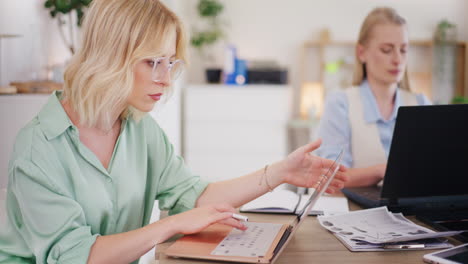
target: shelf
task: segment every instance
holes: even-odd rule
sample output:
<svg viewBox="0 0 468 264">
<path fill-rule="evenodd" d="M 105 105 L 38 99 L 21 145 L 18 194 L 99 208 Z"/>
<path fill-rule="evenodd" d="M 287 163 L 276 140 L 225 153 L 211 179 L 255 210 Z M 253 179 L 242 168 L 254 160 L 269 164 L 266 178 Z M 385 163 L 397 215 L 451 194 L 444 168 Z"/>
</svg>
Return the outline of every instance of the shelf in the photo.
<svg viewBox="0 0 468 264">
<path fill-rule="evenodd" d="M 357 43 L 354 41 L 346 41 L 341 41 L 307 41 L 304 43 L 304 47 L 317 47 L 324 46 L 322 47 L 331 46 L 353 46 Z M 410 45 L 417 46 L 425 46 L 430 47 L 434 45 L 434 42 L 431 40 L 410 40 Z M 455 43 L 458 46 L 464 46 L 468 45 L 468 43 L 466 42 L 460 41 Z"/>
<path fill-rule="evenodd" d="M 325 88 L 325 93 L 332 86 L 338 84 L 342 86 L 346 83 L 351 83 L 347 78 L 348 74 L 352 74 L 352 64 L 349 60 L 348 56 L 354 59 L 354 52 L 349 50 L 355 46 L 356 42 L 347 40 L 339 40 L 335 41 L 307 41 L 303 43 L 301 62 L 301 95 L 302 93 L 303 85 L 307 82 L 321 83 Z M 414 39 L 416 40 L 409 40 L 413 50 L 408 58 L 408 64 L 412 68 L 408 68 L 410 80 L 415 92 L 422 92 L 432 99 L 433 92 L 434 78 L 433 67 L 434 63 L 434 49 L 438 46 L 431 40 Z M 454 60 L 456 67 L 454 89 L 454 96 L 468 96 L 468 42 L 462 41 L 456 42 L 456 53 Z M 340 54 L 348 59 L 345 65 L 347 71 L 351 71 L 351 73 L 341 72 L 341 76 L 331 78 L 325 70 L 330 54 Z"/>
</svg>

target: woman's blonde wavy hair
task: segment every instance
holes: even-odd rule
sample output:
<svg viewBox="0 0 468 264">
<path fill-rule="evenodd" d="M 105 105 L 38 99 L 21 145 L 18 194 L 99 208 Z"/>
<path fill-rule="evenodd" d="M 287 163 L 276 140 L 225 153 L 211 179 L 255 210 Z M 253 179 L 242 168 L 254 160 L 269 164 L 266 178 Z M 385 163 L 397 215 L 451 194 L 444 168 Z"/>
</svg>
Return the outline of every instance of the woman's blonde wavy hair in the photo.
<svg viewBox="0 0 468 264">
<path fill-rule="evenodd" d="M 371 37 L 372 30 L 376 25 L 381 24 L 387 24 L 389 23 L 402 26 L 406 24 L 406 20 L 397 13 L 395 9 L 387 7 L 380 7 L 372 10 L 365 19 L 361 27 L 357 43 L 361 45 L 366 45 Z M 354 69 L 352 85 L 356 86 L 360 85 L 367 77 L 366 65 L 359 60 L 358 55 L 357 47 L 356 45 L 355 53 L 355 57 L 356 63 Z M 399 84 L 399 87 L 405 90 L 411 91 L 408 76 L 408 71 L 406 66 L 403 78 Z"/>
<path fill-rule="evenodd" d="M 89 127 L 98 126 L 109 130 L 113 124 L 112 116 L 119 113 L 121 118 L 132 117 L 138 121 L 144 114 L 127 105 L 127 100 L 132 91 L 134 84 L 134 76 L 133 69 L 136 63 L 145 58 L 162 56 L 161 52 L 170 45 L 171 35 L 176 31 L 176 58 L 186 60 L 186 38 L 182 23 L 178 17 L 158 0 L 94 0 L 84 18 L 82 42 L 77 52 L 73 57 L 66 70 L 64 76 L 65 81 L 63 97 L 78 114 L 81 124 Z"/>
</svg>

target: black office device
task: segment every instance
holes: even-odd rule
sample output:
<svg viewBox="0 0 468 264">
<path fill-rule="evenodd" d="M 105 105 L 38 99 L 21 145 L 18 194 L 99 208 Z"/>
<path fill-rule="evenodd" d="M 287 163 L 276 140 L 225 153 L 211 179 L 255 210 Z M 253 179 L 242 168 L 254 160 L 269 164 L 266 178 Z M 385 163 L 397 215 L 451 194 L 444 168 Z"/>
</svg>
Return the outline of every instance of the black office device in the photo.
<svg viewBox="0 0 468 264">
<path fill-rule="evenodd" d="M 343 193 L 350 199 L 366 208 L 387 205 L 391 211 L 416 215 L 424 221 L 442 229 L 441 223 L 445 223 L 445 230 L 458 229 L 464 224 L 466 230 L 468 225 L 468 104 L 455 105 L 411 106 L 399 108 L 382 188 L 376 186 L 359 188 L 349 188 L 343 189 Z M 468 241 L 468 234 L 464 234 Z"/>
</svg>

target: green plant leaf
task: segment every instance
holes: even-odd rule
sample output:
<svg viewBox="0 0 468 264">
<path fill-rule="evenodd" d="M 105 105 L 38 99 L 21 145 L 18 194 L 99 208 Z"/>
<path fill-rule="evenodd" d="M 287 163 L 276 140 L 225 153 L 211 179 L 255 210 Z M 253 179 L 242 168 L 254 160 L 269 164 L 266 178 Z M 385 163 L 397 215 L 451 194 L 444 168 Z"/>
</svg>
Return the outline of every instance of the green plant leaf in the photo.
<svg viewBox="0 0 468 264">
<path fill-rule="evenodd" d="M 44 7 L 46 8 L 50 8 L 54 6 L 54 4 L 52 0 L 48 0 L 44 3 Z"/>
<path fill-rule="evenodd" d="M 215 0 L 200 0 L 198 6 L 198 11 L 201 17 L 215 17 L 219 15 L 223 9 L 223 6 L 219 1 Z"/>
<path fill-rule="evenodd" d="M 191 42 L 192 46 L 196 47 L 197 48 L 201 48 L 199 47 L 203 46 L 203 38 L 199 35 L 194 35 L 193 37 L 192 35 Z"/>
<path fill-rule="evenodd" d="M 69 13 L 73 11 L 76 11 L 77 21 L 77 25 L 81 27 L 82 20 L 84 16 L 84 8 L 88 6 L 92 1 L 93 0 L 46 0 L 44 3 L 44 7 L 50 9 L 49 13 L 52 18 L 56 17 L 58 13 L 62 13 L 65 14 Z"/>
<path fill-rule="evenodd" d="M 81 3 L 86 6 L 87 6 L 93 1 L 91 0 L 81 0 Z"/>
<path fill-rule="evenodd" d="M 78 26 L 81 26 L 82 22 L 82 19 L 84 15 L 84 13 L 81 7 L 76 9 L 77 18 L 77 22 Z"/>
<path fill-rule="evenodd" d="M 191 45 L 197 48 L 202 48 L 203 46 L 213 44 L 224 36 L 223 31 L 221 26 L 220 21 L 217 17 L 222 11 L 224 7 L 222 3 L 218 0 L 199 0 L 197 7 L 198 13 L 200 17 L 205 18 L 207 22 L 204 30 L 196 32 L 192 35 L 191 41 Z"/>
<path fill-rule="evenodd" d="M 65 14 L 71 11 L 72 7 L 72 4 L 70 0 L 56 0 L 55 2 L 56 10 L 60 12 Z"/>
<path fill-rule="evenodd" d="M 468 104 L 468 97 L 458 96 L 457 96 L 453 98 L 451 103 L 454 104 Z"/>
</svg>

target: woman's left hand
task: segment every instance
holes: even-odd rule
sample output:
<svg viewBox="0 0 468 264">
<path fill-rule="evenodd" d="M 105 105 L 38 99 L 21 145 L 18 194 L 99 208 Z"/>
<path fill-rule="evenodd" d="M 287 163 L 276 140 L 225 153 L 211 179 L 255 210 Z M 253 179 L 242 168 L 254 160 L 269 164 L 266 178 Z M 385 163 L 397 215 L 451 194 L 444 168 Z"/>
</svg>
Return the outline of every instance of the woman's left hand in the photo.
<svg viewBox="0 0 468 264">
<path fill-rule="evenodd" d="M 314 187 L 320 178 L 320 176 L 329 172 L 330 167 L 334 165 L 334 161 L 322 158 L 309 153 L 321 146 L 321 141 L 320 139 L 303 146 L 290 153 L 287 158 L 279 162 L 280 170 L 283 178 L 282 182 L 301 187 L 307 187 L 309 188 Z M 338 164 L 339 169 L 326 191 L 328 193 L 333 193 L 338 190 L 343 188 L 346 181 L 347 181 L 347 177 L 345 173 L 346 169 L 343 165 Z"/>
</svg>

